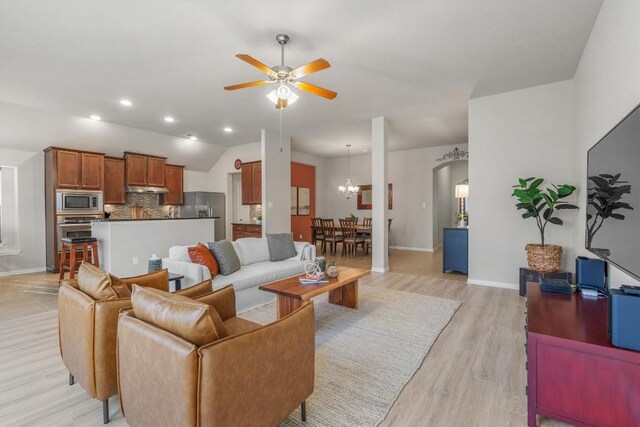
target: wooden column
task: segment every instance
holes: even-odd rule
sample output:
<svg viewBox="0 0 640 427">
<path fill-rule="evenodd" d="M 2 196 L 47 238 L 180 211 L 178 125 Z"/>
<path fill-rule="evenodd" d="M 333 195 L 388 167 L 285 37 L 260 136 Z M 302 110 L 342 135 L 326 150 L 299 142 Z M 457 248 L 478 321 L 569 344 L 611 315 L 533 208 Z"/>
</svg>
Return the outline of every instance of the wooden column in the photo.
<svg viewBox="0 0 640 427">
<path fill-rule="evenodd" d="M 388 158 L 388 123 L 385 117 L 372 118 L 372 219 L 373 223 L 372 238 L 372 266 L 371 270 L 375 272 L 385 272 L 389 270 L 388 263 Z"/>
</svg>

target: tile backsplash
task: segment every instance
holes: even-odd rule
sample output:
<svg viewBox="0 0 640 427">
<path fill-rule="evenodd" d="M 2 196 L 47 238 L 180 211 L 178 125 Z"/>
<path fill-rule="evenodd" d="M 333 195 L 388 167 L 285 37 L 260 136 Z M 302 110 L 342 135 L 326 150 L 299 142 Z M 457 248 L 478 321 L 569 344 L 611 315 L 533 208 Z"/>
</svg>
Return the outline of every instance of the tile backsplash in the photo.
<svg viewBox="0 0 640 427">
<path fill-rule="evenodd" d="M 169 216 L 171 206 L 159 205 L 159 194 L 149 193 L 127 193 L 127 205 L 105 205 L 104 210 L 107 212 L 111 212 L 111 219 L 132 219 L 132 213 L 131 208 L 137 205 L 141 206 L 148 213 L 150 218 L 165 218 Z M 175 217 L 179 217 L 180 206 L 173 206 Z"/>
</svg>

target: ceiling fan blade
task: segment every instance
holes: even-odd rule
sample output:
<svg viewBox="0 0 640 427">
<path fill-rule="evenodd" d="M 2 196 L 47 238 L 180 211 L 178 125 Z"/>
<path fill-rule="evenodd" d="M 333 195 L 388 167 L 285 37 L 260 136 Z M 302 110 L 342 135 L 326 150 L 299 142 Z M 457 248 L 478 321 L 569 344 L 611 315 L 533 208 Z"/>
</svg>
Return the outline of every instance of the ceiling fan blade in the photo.
<svg viewBox="0 0 640 427">
<path fill-rule="evenodd" d="M 224 89 L 230 91 L 249 87 L 258 86 L 259 86 L 271 83 L 271 81 L 263 80 L 265 81 L 258 81 L 250 82 L 239 84 L 229 86 L 225 86 Z"/>
<path fill-rule="evenodd" d="M 316 60 L 295 69 L 290 72 L 290 76 L 294 79 L 298 79 L 305 76 L 310 74 L 330 67 L 331 65 L 324 59 L 321 58 Z"/>
<path fill-rule="evenodd" d="M 298 89 L 316 95 L 324 97 L 328 99 L 334 99 L 337 95 L 337 93 L 308 83 L 302 82 L 296 82 L 295 85 Z"/>
<path fill-rule="evenodd" d="M 258 69 L 270 75 L 274 75 L 275 74 L 273 70 L 272 69 L 256 59 L 246 54 L 237 54 L 236 57 L 252 65 Z"/>
<path fill-rule="evenodd" d="M 278 98 L 278 100 L 276 104 L 276 109 L 283 109 L 287 107 L 288 103 L 289 102 L 285 99 Z"/>
</svg>

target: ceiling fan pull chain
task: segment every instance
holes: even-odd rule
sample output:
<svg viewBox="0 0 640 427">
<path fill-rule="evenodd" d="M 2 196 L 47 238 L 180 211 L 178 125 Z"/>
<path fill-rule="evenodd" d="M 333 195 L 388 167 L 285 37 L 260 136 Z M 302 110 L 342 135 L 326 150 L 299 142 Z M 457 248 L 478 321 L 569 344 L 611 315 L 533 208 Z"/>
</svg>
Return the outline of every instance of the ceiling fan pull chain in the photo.
<svg viewBox="0 0 640 427">
<path fill-rule="evenodd" d="M 280 108 L 280 152 L 283 152 L 283 114 L 284 108 Z"/>
</svg>

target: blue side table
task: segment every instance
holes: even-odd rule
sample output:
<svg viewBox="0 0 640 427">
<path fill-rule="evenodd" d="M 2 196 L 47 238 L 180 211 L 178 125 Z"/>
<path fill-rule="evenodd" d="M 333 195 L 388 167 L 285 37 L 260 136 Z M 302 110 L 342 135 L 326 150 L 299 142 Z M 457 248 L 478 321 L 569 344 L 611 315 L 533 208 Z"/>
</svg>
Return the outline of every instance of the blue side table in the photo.
<svg viewBox="0 0 640 427">
<path fill-rule="evenodd" d="M 465 228 L 444 228 L 443 233 L 443 273 L 450 271 L 455 271 L 468 274 L 468 228 L 464 227 Z"/>
</svg>

